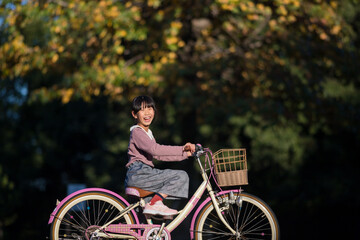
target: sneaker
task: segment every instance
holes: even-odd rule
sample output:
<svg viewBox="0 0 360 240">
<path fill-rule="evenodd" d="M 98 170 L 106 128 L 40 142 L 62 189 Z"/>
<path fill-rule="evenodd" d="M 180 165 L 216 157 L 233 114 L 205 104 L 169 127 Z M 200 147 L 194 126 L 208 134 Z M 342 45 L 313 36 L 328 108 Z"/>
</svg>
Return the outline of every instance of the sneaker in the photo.
<svg viewBox="0 0 360 240">
<path fill-rule="evenodd" d="M 178 211 L 173 209 L 171 209 L 164 205 L 162 201 L 157 201 L 155 204 L 151 205 L 148 202 L 145 206 L 144 211 L 143 209 L 143 214 L 149 214 L 156 215 L 169 216 L 178 214 Z"/>
</svg>

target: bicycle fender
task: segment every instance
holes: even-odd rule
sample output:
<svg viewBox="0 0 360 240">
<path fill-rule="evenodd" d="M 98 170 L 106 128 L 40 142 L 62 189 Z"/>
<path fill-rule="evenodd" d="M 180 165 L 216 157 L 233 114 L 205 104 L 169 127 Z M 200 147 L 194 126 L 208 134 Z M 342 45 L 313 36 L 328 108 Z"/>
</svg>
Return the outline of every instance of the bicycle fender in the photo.
<svg viewBox="0 0 360 240">
<path fill-rule="evenodd" d="M 211 196 L 207 197 L 197 209 L 193 216 L 191 223 L 190 230 L 190 239 L 194 239 L 194 227 L 196 219 L 199 213 L 208 202 L 211 201 Z M 222 191 L 216 194 L 215 196 L 217 196 L 228 193 L 232 191 L 233 192 L 239 192 L 239 190 L 237 189 L 234 189 L 230 190 Z"/>
<path fill-rule="evenodd" d="M 83 193 L 95 191 L 99 192 L 103 192 L 114 196 L 122 201 L 128 206 L 130 205 L 123 197 L 116 193 L 112 191 L 106 189 L 100 188 L 87 188 L 80 190 L 73 193 L 69 195 L 65 198 L 59 203 L 57 205 L 51 214 L 49 219 L 48 224 L 51 224 L 53 221 L 58 211 L 68 200 L 77 195 Z M 139 219 L 138 221 L 137 215 L 133 209 L 132 212 L 135 218 L 136 223 L 139 224 Z"/>
</svg>

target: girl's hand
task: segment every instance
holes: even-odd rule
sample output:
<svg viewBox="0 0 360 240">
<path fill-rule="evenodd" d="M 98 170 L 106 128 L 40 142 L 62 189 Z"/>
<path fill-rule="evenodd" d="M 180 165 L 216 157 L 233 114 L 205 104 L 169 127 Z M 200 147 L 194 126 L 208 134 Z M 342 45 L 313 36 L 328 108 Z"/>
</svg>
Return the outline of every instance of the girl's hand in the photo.
<svg viewBox="0 0 360 240">
<path fill-rule="evenodd" d="M 190 143 L 186 143 L 183 148 L 185 152 L 186 151 L 189 157 L 190 156 L 195 152 L 195 144 Z"/>
</svg>

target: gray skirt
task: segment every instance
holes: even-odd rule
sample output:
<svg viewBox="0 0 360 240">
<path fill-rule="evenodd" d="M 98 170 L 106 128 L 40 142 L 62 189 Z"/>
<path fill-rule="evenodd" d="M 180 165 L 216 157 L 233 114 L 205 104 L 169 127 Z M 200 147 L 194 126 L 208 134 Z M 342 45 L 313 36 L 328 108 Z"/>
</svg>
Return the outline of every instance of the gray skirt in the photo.
<svg viewBox="0 0 360 240">
<path fill-rule="evenodd" d="M 139 161 L 136 161 L 128 167 L 125 182 L 125 187 L 137 187 L 151 192 L 167 194 L 169 199 L 188 198 L 189 183 L 189 179 L 188 175 L 185 171 L 181 170 L 176 170 L 168 169 L 162 170 L 154 168 L 143 163 Z"/>
</svg>

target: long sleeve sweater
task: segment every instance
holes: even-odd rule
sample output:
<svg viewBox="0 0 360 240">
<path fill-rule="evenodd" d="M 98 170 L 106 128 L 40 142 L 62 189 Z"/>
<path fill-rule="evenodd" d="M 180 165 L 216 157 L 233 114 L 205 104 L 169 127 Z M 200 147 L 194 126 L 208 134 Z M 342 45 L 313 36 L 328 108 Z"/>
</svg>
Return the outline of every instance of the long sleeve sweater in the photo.
<svg viewBox="0 0 360 240">
<path fill-rule="evenodd" d="M 129 166 L 136 161 L 140 161 L 150 166 L 154 167 L 153 158 L 154 158 L 160 161 L 181 161 L 187 158 L 187 153 L 183 151 L 183 146 L 174 146 L 162 145 L 158 144 L 152 134 L 150 128 L 147 133 L 144 129 L 137 125 L 131 127 L 130 139 L 128 149 L 128 154 L 129 160 L 125 167 Z"/>
</svg>

